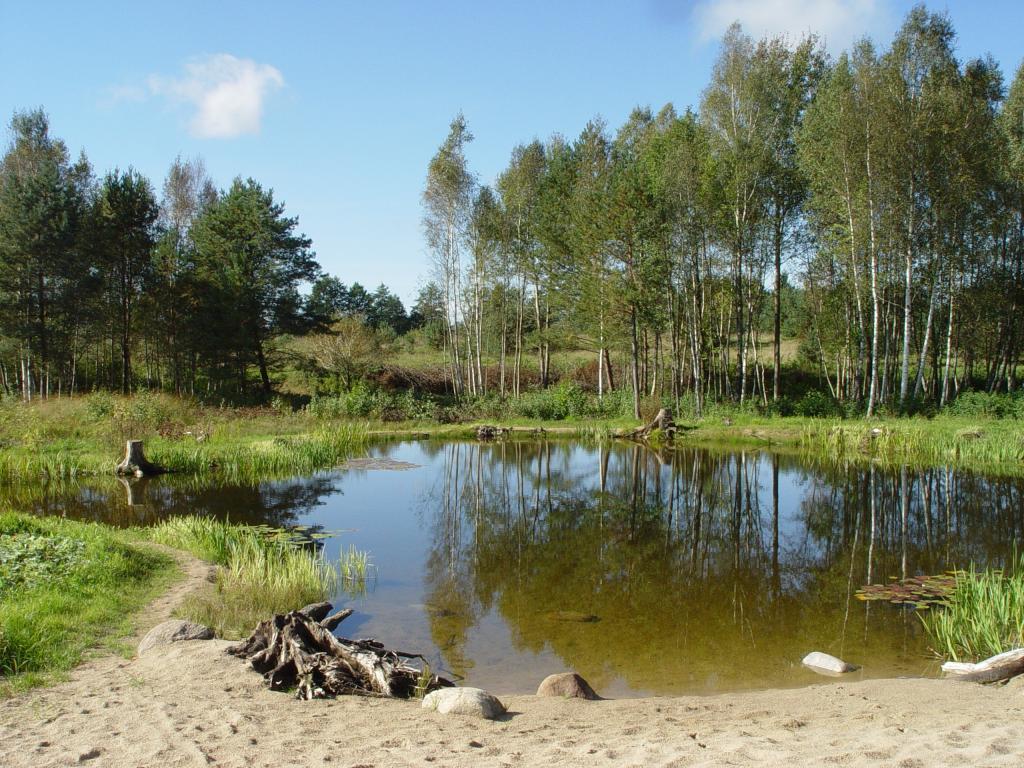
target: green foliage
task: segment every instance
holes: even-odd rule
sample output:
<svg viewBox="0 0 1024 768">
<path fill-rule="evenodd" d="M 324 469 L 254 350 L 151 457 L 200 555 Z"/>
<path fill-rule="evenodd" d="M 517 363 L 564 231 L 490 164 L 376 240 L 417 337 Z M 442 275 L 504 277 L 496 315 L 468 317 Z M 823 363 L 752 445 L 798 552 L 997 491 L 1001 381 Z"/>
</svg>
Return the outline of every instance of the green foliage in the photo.
<svg viewBox="0 0 1024 768">
<path fill-rule="evenodd" d="M 0 533 L 0 599 L 15 590 L 34 587 L 46 582 L 51 582 L 81 567 L 85 547 L 84 542 L 59 535 L 48 535 L 32 532 Z"/>
<path fill-rule="evenodd" d="M 125 615 L 143 604 L 175 569 L 169 557 L 134 544 L 131 535 L 95 524 L 83 524 L 56 518 L 37 518 L 2 513 L 0 525 L 0 676 L 9 679 L 5 687 L 20 687 L 42 681 L 46 675 L 65 671 L 80 661 L 86 650 L 125 627 Z"/>
<path fill-rule="evenodd" d="M 819 391 L 810 391 L 793 405 L 793 413 L 798 416 L 817 418 L 840 418 L 844 416 L 843 408 L 834 398 L 827 394 Z"/>
<path fill-rule="evenodd" d="M 524 418 L 555 421 L 559 421 L 571 418 L 583 418 L 594 414 L 596 410 L 596 399 L 586 393 L 575 384 L 562 383 L 552 388 L 527 393 L 519 398 L 510 401 L 510 411 L 512 415 Z"/>
<path fill-rule="evenodd" d="M 1007 574 L 999 570 L 989 570 L 979 573 L 972 566 L 970 570 L 957 572 L 954 589 L 945 606 L 931 610 L 921 617 L 935 652 L 942 657 L 959 661 L 977 661 L 1024 645 L 1024 559 L 1017 562 L 1014 573 Z"/>
<path fill-rule="evenodd" d="M 969 417 L 1024 419 L 1024 394 L 991 393 L 974 391 L 968 391 L 960 394 L 945 409 L 950 415 Z"/>
<path fill-rule="evenodd" d="M 912 606 L 921 609 L 937 605 L 946 605 L 957 584 L 955 575 L 943 574 L 944 575 L 910 577 L 906 579 L 885 584 L 867 585 L 858 590 L 855 595 L 858 599 L 866 601 L 886 601 L 895 605 Z"/>
<path fill-rule="evenodd" d="M 411 391 L 392 393 L 372 388 L 364 382 L 359 382 L 349 390 L 334 396 L 314 396 L 306 407 L 306 413 L 317 419 L 372 418 L 384 421 L 404 421 L 431 420 L 437 416 L 439 401 L 428 396 L 421 396 Z"/>
</svg>

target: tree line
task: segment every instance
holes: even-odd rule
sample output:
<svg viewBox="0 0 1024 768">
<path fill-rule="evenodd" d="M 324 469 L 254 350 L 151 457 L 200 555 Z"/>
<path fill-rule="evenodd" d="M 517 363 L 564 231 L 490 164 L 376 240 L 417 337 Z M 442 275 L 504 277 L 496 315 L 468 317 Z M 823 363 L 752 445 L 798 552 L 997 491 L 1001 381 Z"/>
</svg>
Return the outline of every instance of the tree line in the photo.
<svg viewBox="0 0 1024 768">
<path fill-rule="evenodd" d="M 370 293 L 357 283 L 349 286 L 320 270 L 308 238 L 297 232 L 298 218 L 288 216 L 271 191 L 252 179 L 235 179 L 228 189 L 217 191 L 201 160 L 176 158 L 167 174 L 159 200 L 151 182 L 137 171 L 116 169 L 97 179 L 84 154 L 73 160 L 64 142 L 51 136 L 48 118 L 41 109 L 15 113 L 10 123 L 11 142 L 0 163 L 0 393 L 28 399 L 105 388 L 130 392 L 139 387 L 158 388 L 182 394 L 241 395 L 271 391 L 273 368 L 289 362 L 278 340 L 286 334 L 327 334 L 340 317 L 353 316 L 374 327 L 402 333 L 419 322 L 384 285 Z M 301 287 L 312 283 L 312 290 L 304 296 Z"/>
<path fill-rule="evenodd" d="M 955 33 L 947 16 L 914 7 L 885 51 L 866 38 L 833 59 L 812 35 L 792 44 L 782 36 L 753 40 L 735 25 L 727 33 L 698 108 L 636 109 L 616 132 L 595 117 L 574 140 L 557 135 L 518 146 L 493 185 L 480 185 L 468 166 L 465 147 L 474 138 L 461 114 L 429 165 L 423 199 L 425 239 L 431 255 L 450 383 L 457 394 L 519 395 L 524 383 L 524 356 L 532 357 L 542 387 L 550 381 L 552 348 L 589 349 L 594 387 L 599 396 L 613 388 L 630 387 L 637 416 L 643 397 L 691 398 L 698 413 L 707 399 L 769 404 L 783 396 L 783 308 L 790 274 L 800 282 L 802 356 L 834 398 L 872 414 L 882 407 L 905 411 L 926 400 L 942 406 L 964 388 L 1016 390 L 1024 333 L 1024 66 L 1006 89 L 999 67 L 990 57 L 962 62 L 954 54 Z M 486 360 L 497 360 L 497 382 L 487 375 Z"/>
</svg>

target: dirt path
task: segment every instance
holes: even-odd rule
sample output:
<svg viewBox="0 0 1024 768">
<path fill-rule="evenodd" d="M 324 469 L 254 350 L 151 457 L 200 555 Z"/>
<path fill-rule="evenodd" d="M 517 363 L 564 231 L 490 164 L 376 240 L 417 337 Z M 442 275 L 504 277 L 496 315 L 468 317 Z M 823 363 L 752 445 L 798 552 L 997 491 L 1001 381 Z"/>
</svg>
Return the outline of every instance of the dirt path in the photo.
<svg viewBox="0 0 1024 768">
<path fill-rule="evenodd" d="M 699 697 L 655 698 L 589 702 L 508 696 L 509 716 L 496 722 L 447 717 L 421 710 L 416 702 L 352 698 L 302 703 L 285 694 L 270 692 L 244 662 L 224 654 L 225 641 L 201 641 L 164 646 L 132 661 L 109 657 L 84 663 L 66 682 L 0 703 L 0 766 L 7 768 L 90 765 L 129 768 L 176 766 L 219 766 L 245 768 L 336 765 L 382 768 L 389 766 L 821 766 L 1018 766 L 1024 763 L 1024 681 L 998 689 L 940 680 L 879 680 L 829 683 L 808 688 Z M 167 618 L 179 600 L 206 580 L 210 566 L 186 558 L 186 578 L 142 613 L 142 629 Z"/>
</svg>

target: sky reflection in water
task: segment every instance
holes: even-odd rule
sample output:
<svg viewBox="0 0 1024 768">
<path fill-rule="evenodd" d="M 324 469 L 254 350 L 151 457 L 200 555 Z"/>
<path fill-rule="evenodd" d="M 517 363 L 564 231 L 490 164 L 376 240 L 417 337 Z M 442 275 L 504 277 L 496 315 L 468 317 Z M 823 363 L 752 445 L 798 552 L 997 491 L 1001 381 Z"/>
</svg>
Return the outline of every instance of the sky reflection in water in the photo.
<svg viewBox="0 0 1024 768">
<path fill-rule="evenodd" d="M 798 665 L 805 652 L 819 649 L 864 665 L 863 676 L 935 674 L 919 621 L 913 612 L 857 601 L 852 595 L 862 584 L 968 565 L 1003 564 L 1022 525 L 1021 480 L 984 478 L 943 469 L 884 471 L 876 468 L 819 466 L 764 452 L 685 449 L 664 457 L 632 444 L 594 445 L 556 441 L 477 443 L 412 442 L 382 444 L 370 453 L 418 465 L 405 470 L 349 469 L 250 487 L 205 485 L 173 476 L 133 487 L 133 506 L 115 480 L 77 489 L 0 491 L 8 506 L 130 525 L 193 511 L 238 521 L 312 525 L 336 533 L 324 543 L 328 558 L 353 545 L 369 552 L 378 572 L 363 595 L 337 595 L 358 612 L 341 627 L 345 634 L 376 637 L 389 646 L 424 652 L 433 664 L 472 684 L 506 693 L 532 691 L 549 672 L 576 669 L 605 695 L 700 693 L 742 688 L 801 685 L 822 680 Z"/>
</svg>

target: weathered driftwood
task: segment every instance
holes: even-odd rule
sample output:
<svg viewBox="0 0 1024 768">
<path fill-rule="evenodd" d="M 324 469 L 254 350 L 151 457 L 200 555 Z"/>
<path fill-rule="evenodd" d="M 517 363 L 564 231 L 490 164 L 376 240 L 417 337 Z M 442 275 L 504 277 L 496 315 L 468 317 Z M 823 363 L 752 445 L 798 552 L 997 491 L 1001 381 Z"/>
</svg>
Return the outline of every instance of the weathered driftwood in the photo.
<svg viewBox="0 0 1024 768">
<path fill-rule="evenodd" d="M 435 675 L 427 675 L 409 661 L 423 658 L 419 655 L 386 649 L 373 639 L 354 640 L 334 637 L 331 630 L 353 612 L 347 609 L 328 616 L 330 604 L 324 612 L 321 603 L 299 611 L 293 611 L 262 622 L 248 639 L 228 648 L 227 653 L 247 659 L 255 670 L 263 674 L 272 690 L 296 690 L 296 697 L 304 700 L 349 694 L 386 697 L 411 698 L 418 690 L 428 692 L 453 685 L 450 681 Z"/>
<path fill-rule="evenodd" d="M 652 421 L 645 425 L 632 431 L 619 435 L 622 437 L 633 439 L 640 439 L 647 440 L 657 429 L 668 440 L 672 440 L 677 430 L 671 411 L 665 408 L 661 408 Z"/>
<path fill-rule="evenodd" d="M 144 477 L 164 473 L 165 469 L 148 461 L 145 457 L 143 447 L 143 440 L 128 440 L 126 446 L 125 458 L 116 466 L 115 471 L 118 476 L 127 476 Z"/>
<path fill-rule="evenodd" d="M 1024 673 L 1024 647 L 999 654 L 977 663 L 947 662 L 941 666 L 944 673 L 959 680 L 982 683 L 988 683 L 1002 681 Z"/>
</svg>

